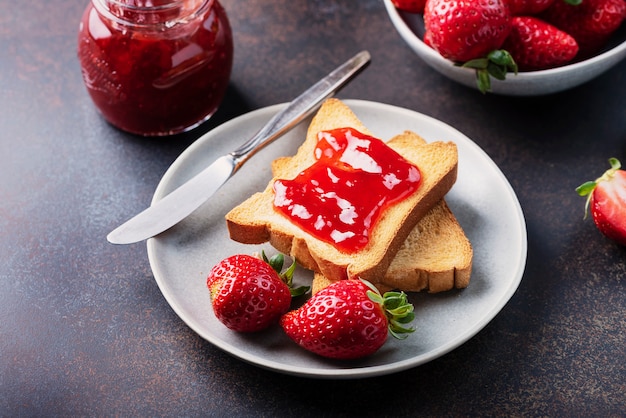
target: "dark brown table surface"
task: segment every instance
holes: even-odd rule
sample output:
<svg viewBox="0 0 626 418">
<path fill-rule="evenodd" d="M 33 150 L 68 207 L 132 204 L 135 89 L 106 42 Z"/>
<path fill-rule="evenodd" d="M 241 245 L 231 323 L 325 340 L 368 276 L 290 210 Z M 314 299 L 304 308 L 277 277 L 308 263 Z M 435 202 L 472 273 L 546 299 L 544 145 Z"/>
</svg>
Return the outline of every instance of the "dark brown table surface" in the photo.
<svg viewBox="0 0 626 418">
<path fill-rule="evenodd" d="M 626 397 L 626 249 L 603 238 L 590 221 L 582 221 L 584 200 L 574 193 L 575 186 L 604 172 L 609 156 L 626 161 L 626 61 L 580 88 L 545 97 L 517 98 L 480 94 L 440 76 L 417 58 L 395 32 L 380 0 L 224 0 L 234 32 L 236 53 L 230 88 L 222 107 L 211 121 L 191 133 L 164 139 L 143 139 L 118 131 L 100 119 L 84 88 L 75 51 L 77 26 L 87 0 L 57 0 L 22 2 L 1 0 L 0 25 L 0 416 L 354 416 L 625 416 Z M 517 293 L 491 323 L 467 343 L 430 363 L 389 376 L 352 380 L 319 380 L 282 375 L 244 363 L 201 339 L 173 312 L 157 287 L 148 262 L 145 243 L 114 247 L 105 240 L 106 234 L 122 220 L 147 206 L 162 174 L 196 137 L 225 121 L 252 110 L 290 100 L 339 63 L 364 48 L 372 52 L 372 65 L 338 95 L 342 98 L 364 99 L 406 107 L 444 121 L 473 139 L 501 168 L 518 195 L 528 226 L 528 256 L 526 270 Z"/>
</svg>

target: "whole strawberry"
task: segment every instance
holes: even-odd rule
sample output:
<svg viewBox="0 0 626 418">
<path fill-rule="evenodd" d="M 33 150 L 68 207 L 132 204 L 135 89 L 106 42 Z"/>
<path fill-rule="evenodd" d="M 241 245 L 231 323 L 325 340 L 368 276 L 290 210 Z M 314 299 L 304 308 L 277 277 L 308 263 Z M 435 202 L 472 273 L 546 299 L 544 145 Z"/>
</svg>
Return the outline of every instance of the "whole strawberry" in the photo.
<svg viewBox="0 0 626 418">
<path fill-rule="evenodd" d="M 403 326 L 414 319 L 413 306 L 408 302 L 405 294 L 401 292 L 387 292 L 383 297 L 370 283 L 360 280 L 347 279 L 338 281 L 318 292 L 301 307 L 282 316 L 280 323 L 287 335 L 303 348 L 324 357 L 340 359 L 351 359 L 363 357 L 374 353 L 385 343 L 389 331 L 397 338 L 406 337 L 406 333 L 413 332 L 412 328 Z"/>
<path fill-rule="evenodd" d="M 511 31 L 511 14 L 506 0 L 427 0 L 424 12 L 425 34 L 425 42 L 444 57 L 464 66 L 476 70 L 478 88 L 483 93 L 490 90 L 490 76 L 501 80 L 505 79 L 507 71 L 517 71 L 517 66 L 508 52 L 499 49 Z"/>
<path fill-rule="evenodd" d="M 548 8 L 555 0 L 507 0 L 510 10 L 512 16 L 524 16 L 535 15 L 542 12 Z"/>
<path fill-rule="evenodd" d="M 597 53 L 607 42 L 610 37 L 620 26 L 626 18 L 626 2 L 622 0 L 556 0 L 542 15 L 543 19 L 574 37 L 579 45 L 579 58 L 585 58 Z"/>
<path fill-rule="evenodd" d="M 620 162 L 613 157 L 609 161 L 611 168 L 604 173 L 601 177 L 594 181 L 587 182 L 575 189 L 579 195 L 588 197 L 586 202 L 585 211 L 585 218 L 590 210 L 592 218 L 597 227 L 604 235 L 622 245 L 626 245 L 626 171 L 622 170 Z"/>
<path fill-rule="evenodd" d="M 391 0 L 392 4 L 397 8 L 404 11 L 412 13 L 423 13 L 426 0 Z"/>
<path fill-rule="evenodd" d="M 512 18 L 512 29 L 510 34 L 503 46 L 512 56 L 521 71 L 539 70 L 557 67 L 570 62 L 576 55 L 578 51 L 578 46 L 575 40 L 570 35 L 543 21 L 533 17 L 525 17 L 520 16 Z"/>
<path fill-rule="evenodd" d="M 208 275 L 207 282 L 215 315 L 224 325 L 233 330 L 243 332 L 252 332 L 261 330 L 278 321 L 281 315 L 288 311 L 291 303 L 292 295 L 289 287 L 295 266 L 295 262 L 282 276 L 278 273 L 282 268 L 284 258 L 281 253 L 268 261 L 264 254 L 262 259 L 248 255 L 240 254 L 231 256 L 221 261 L 214 266 Z"/>
<path fill-rule="evenodd" d="M 488 53 L 501 47 L 510 30 L 511 15 L 505 0 L 428 0 L 425 7 L 424 16 L 425 29 L 428 34 L 430 45 L 444 57 L 457 62 L 465 62 L 473 59 L 485 57 Z"/>
</svg>

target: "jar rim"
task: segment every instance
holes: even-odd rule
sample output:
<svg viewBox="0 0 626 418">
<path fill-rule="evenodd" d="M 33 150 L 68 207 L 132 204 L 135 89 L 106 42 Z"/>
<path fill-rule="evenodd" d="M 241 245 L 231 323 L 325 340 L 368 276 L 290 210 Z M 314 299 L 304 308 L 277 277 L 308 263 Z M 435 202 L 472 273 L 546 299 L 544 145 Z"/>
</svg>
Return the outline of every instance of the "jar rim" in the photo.
<svg viewBox="0 0 626 418">
<path fill-rule="evenodd" d="M 92 3 L 98 12 L 113 22 L 126 26 L 140 29 L 145 28 L 153 29 L 162 26 L 169 28 L 180 22 L 185 22 L 203 14 L 212 7 L 215 0 L 199 0 L 197 7 L 190 9 L 188 14 L 178 14 L 173 18 L 164 19 L 159 21 L 148 21 L 140 22 L 124 18 L 111 10 L 112 6 L 134 13 L 149 15 L 161 13 L 181 7 L 187 0 L 173 0 L 168 3 L 151 6 L 133 4 L 125 0 L 92 0 Z"/>
</svg>

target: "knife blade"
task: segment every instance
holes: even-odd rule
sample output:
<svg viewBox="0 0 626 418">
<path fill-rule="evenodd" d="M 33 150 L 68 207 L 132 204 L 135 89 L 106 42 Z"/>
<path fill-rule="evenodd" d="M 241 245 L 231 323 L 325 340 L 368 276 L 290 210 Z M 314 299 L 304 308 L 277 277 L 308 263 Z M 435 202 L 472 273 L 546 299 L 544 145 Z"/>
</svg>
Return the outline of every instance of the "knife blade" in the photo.
<svg viewBox="0 0 626 418">
<path fill-rule="evenodd" d="M 286 133 L 319 108 L 323 101 L 335 94 L 370 62 L 370 54 L 366 51 L 361 51 L 301 94 L 276 115 L 251 138 L 234 151 L 219 158 L 195 176 L 166 196 L 115 229 L 107 235 L 107 240 L 114 244 L 129 244 L 145 240 L 167 230 L 191 214 L 206 201 L 225 183 L 232 177 L 247 160 L 264 147 Z"/>
</svg>

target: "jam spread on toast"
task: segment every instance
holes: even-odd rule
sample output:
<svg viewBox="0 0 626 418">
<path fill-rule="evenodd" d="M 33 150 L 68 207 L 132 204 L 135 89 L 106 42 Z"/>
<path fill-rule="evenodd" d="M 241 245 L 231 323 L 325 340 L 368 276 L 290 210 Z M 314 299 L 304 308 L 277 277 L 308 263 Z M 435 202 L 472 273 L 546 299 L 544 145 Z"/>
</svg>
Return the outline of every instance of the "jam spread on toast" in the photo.
<svg viewBox="0 0 626 418">
<path fill-rule="evenodd" d="M 274 182 L 274 205 L 277 210 L 301 228 L 318 239 L 331 244 L 341 251 L 348 253 L 356 252 L 368 244 L 371 231 L 385 209 L 409 196 L 420 186 L 421 176 L 419 169 L 379 139 L 364 134 L 352 128 L 340 128 L 335 130 L 319 132 L 315 154 L 316 162 L 291 180 L 281 179 Z"/>
</svg>

